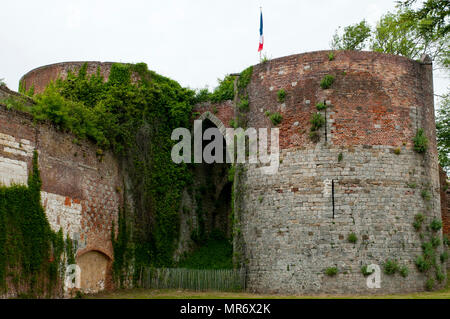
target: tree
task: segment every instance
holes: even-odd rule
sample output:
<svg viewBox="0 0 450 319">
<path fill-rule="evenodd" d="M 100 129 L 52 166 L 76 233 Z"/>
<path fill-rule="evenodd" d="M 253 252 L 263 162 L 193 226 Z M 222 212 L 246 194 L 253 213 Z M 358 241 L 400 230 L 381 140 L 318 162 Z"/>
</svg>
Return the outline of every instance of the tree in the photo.
<svg viewBox="0 0 450 319">
<path fill-rule="evenodd" d="M 371 49 L 374 51 L 400 55 L 415 59 L 420 58 L 420 56 L 423 51 L 423 45 L 417 29 L 416 22 L 412 20 L 404 19 L 403 16 L 403 12 L 398 12 L 396 13 L 388 13 L 382 16 L 373 32 L 371 40 Z"/>
<path fill-rule="evenodd" d="M 334 35 L 331 43 L 331 47 L 336 50 L 362 50 L 366 45 L 367 40 L 370 38 L 371 33 L 371 29 L 368 23 L 364 19 L 361 22 L 345 27 L 342 35 L 339 35 L 339 27 L 336 31 Z"/>
<path fill-rule="evenodd" d="M 414 9 L 413 6 L 418 0 L 404 0 L 399 2 L 399 6 L 400 10 L 405 9 L 405 11 L 401 17 L 405 20 L 415 21 L 418 35 L 420 36 L 423 41 L 424 47 L 423 46 L 424 52 L 428 54 L 434 60 L 440 65 L 447 70 L 450 66 L 450 0 L 427 0 L 423 2 L 421 7 Z"/>
<path fill-rule="evenodd" d="M 421 21 L 421 26 L 424 32 L 436 33 L 442 36 L 447 35 L 450 31 L 449 17 L 450 15 L 450 0 L 428 0 L 424 2 L 422 7 L 414 10 L 411 6 L 418 1 L 416 0 L 404 0 L 399 2 L 399 7 L 409 9 L 409 13 L 408 17 L 414 20 Z"/>
<path fill-rule="evenodd" d="M 437 133 L 437 140 L 439 161 L 444 170 L 450 172 L 450 115 L 450 93 L 448 93 L 444 96 L 443 96 L 440 102 L 440 106 L 437 113 L 436 125 Z"/>
<path fill-rule="evenodd" d="M 370 49 L 374 51 L 382 52 L 405 56 L 414 59 L 420 58 L 422 54 L 428 54 L 432 60 L 442 67 L 448 69 L 450 65 L 450 0 L 428 0 L 424 2 L 420 8 L 412 8 L 416 0 L 406 0 L 399 3 L 397 11 L 393 13 L 389 12 L 381 17 L 374 29 L 371 29 L 370 25 L 364 20 L 359 23 L 345 27 L 342 35 L 339 34 L 339 27 L 333 36 L 331 46 L 333 49 L 352 50 L 357 50 Z"/>
</svg>

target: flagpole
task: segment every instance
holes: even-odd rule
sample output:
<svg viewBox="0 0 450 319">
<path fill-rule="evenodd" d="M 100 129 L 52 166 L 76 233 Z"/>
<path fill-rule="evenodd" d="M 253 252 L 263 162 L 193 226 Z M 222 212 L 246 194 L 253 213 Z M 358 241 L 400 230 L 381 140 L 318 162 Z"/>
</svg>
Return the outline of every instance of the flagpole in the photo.
<svg viewBox="0 0 450 319">
<path fill-rule="evenodd" d="M 260 52 L 259 50 L 260 60 L 259 62 L 261 63 L 262 59 L 261 60 L 262 49 Z M 260 14 L 262 14 L 262 6 L 260 6 Z"/>
</svg>

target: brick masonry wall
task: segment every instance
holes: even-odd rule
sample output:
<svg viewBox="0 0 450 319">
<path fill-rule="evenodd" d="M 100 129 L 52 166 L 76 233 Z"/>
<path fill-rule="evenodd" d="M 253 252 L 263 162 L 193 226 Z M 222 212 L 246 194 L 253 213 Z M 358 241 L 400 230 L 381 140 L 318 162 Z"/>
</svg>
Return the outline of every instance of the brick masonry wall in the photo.
<svg viewBox="0 0 450 319">
<path fill-rule="evenodd" d="M 98 68 L 100 70 L 100 74 L 106 79 L 109 77 L 110 69 L 113 63 L 114 62 L 83 61 L 78 62 L 62 62 L 39 67 L 30 71 L 23 76 L 20 81 L 21 81 L 25 90 L 29 90 L 34 84 L 34 93 L 42 93 L 46 87 L 50 82 L 60 78 L 66 78 L 69 71 L 77 74 L 78 70 L 82 67 L 84 63 L 87 63 L 87 74 L 90 75 L 96 74 Z"/>
<path fill-rule="evenodd" d="M 212 115 L 222 122 L 225 127 L 230 127 L 230 122 L 234 117 L 234 106 L 233 101 L 229 100 L 218 103 L 212 103 L 208 102 L 199 104 L 194 107 L 193 112 L 196 112 L 200 115 L 196 118 L 202 117 L 203 114 L 208 113 Z"/>
<path fill-rule="evenodd" d="M 64 79 L 66 78 L 69 71 L 77 75 L 79 70 L 86 62 L 87 66 L 86 72 L 88 77 L 97 74 L 98 69 L 100 74 L 106 81 L 109 77 L 110 71 L 112 66 L 115 62 L 84 61 L 78 62 L 62 62 L 39 67 L 30 71 L 23 76 L 20 81 L 22 83 L 24 90 L 30 90 L 34 85 L 34 94 L 42 93 L 50 82 L 59 78 Z M 139 77 L 137 73 L 133 72 L 131 76 L 132 83 L 138 81 Z"/>
<path fill-rule="evenodd" d="M 250 290 L 261 292 L 300 293 L 387 293 L 423 290 L 426 278 L 415 269 L 414 260 L 421 252 L 421 240 L 412 225 L 415 214 L 421 213 L 430 205 L 425 224 L 441 216 L 431 77 L 431 66 L 400 57 L 371 52 L 336 52 L 334 61 L 328 61 L 328 51 L 320 51 L 280 58 L 255 66 L 251 83 L 248 88 L 250 101 L 249 127 L 272 127 L 264 111 L 278 112 L 284 117 L 280 127 L 280 145 L 282 152 L 279 171 L 274 175 L 262 175 L 255 165 L 247 165 L 243 188 L 244 192 L 240 227 L 243 235 L 244 259 L 248 272 L 248 286 Z M 400 264 L 408 266 L 410 273 L 408 277 L 381 275 L 381 289 L 368 289 L 360 267 L 373 263 L 381 266 L 388 258 L 397 259 Z M 320 132 L 320 142 L 314 143 L 309 140 L 310 118 L 319 101 L 327 101 L 330 107 L 321 113 L 328 119 Z M 423 127 L 430 141 L 430 148 L 425 156 L 414 153 L 412 139 L 419 127 Z M 335 82 L 330 89 L 322 90 L 319 84 L 325 74 L 335 75 Z M 335 278 L 324 275 L 325 268 L 337 266 L 340 272 Z M 421 198 L 421 190 L 429 188 L 433 196 L 428 204 Z M 282 88 L 287 92 L 285 103 L 277 102 L 277 91 Z M 353 231 L 359 239 L 356 245 L 349 243 L 346 238 Z M 331 184 L 333 179 L 335 208 L 333 217 Z M 408 188 L 407 183 L 417 183 L 417 188 Z M 396 148 L 400 148 L 400 156 L 393 153 Z M 339 153 L 343 153 L 343 161 L 338 161 Z"/>
<path fill-rule="evenodd" d="M 43 184 L 41 195 L 44 208 L 51 227 L 56 231 L 62 228 L 65 236 L 68 235 L 78 242 L 77 260 L 87 253 L 94 251 L 99 254 L 93 260 L 103 259 L 97 267 L 91 265 L 84 277 L 82 268 L 82 282 L 89 282 L 89 286 L 81 287 L 86 291 L 92 292 L 111 285 L 110 271 L 113 254 L 111 240 L 111 229 L 113 220 L 117 221 L 117 216 L 121 201 L 121 197 L 118 191 L 121 185 L 119 166 L 112 154 L 106 152 L 101 160 L 97 155 L 97 148 L 89 142 L 84 142 L 80 145 L 74 144 L 72 135 L 60 132 L 50 125 L 44 124 L 34 124 L 31 117 L 26 114 L 7 109 L 0 104 L 0 183 L 7 185 L 13 183 L 26 184 L 28 173 L 31 168 L 33 150 L 37 149 L 39 156 L 39 167 Z M 98 269 L 98 273 L 94 277 L 92 267 Z M 96 281 L 90 280 L 91 275 Z"/>
</svg>

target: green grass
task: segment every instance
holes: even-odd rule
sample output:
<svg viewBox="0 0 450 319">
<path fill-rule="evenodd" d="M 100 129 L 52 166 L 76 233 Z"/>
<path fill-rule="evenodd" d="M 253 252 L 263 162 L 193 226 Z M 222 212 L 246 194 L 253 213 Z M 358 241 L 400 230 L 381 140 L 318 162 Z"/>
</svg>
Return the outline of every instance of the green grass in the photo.
<svg viewBox="0 0 450 319">
<path fill-rule="evenodd" d="M 196 292 L 184 290 L 164 289 L 157 290 L 155 289 L 150 290 L 146 289 L 117 290 L 112 292 L 107 292 L 86 296 L 86 298 L 93 299 L 450 299 L 450 287 L 447 282 L 447 287 L 441 290 L 432 292 L 422 292 L 405 294 L 375 295 L 329 295 L 325 294 L 317 295 L 295 295 L 255 294 L 243 292 L 216 292 L 212 291 L 204 292 Z"/>
<path fill-rule="evenodd" d="M 203 245 L 199 247 L 191 254 L 182 259 L 178 265 L 178 267 L 182 268 L 195 269 L 233 269 L 232 256 L 233 248 L 231 243 L 228 239 L 224 238 L 218 239 L 212 239 L 208 241 Z"/>
</svg>

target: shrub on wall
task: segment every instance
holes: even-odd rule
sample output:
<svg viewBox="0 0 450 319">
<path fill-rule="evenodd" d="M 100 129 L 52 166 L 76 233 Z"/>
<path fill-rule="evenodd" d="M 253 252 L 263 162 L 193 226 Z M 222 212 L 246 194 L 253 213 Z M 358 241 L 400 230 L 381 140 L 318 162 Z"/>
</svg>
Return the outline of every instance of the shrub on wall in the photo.
<svg viewBox="0 0 450 319">
<path fill-rule="evenodd" d="M 286 95 L 286 91 L 284 89 L 280 89 L 277 93 L 278 102 L 283 103 L 285 100 Z"/>
<path fill-rule="evenodd" d="M 241 99 L 241 100 L 239 104 L 239 110 L 242 112 L 248 112 L 249 108 L 249 102 L 248 97 Z"/>
<path fill-rule="evenodd" d="M 416 214 L 414 218 L 414 222 L 413 225 L 414 227 L 417 231 L 421 229 L 424 218 L 423 214 Z"/>
<path fill-rule="evenodd" d="M 414 150 L 419 153 L 425 153 L 428 147 L 428 139 L 425 134 L 423 129 L 421 128 L 419 129 L 418 129 L 416 134 L 414 138 L 413 137 L 414 146 Z"/>
<path fill-rule="evenodd" d="M 330 267 L 326 269 L 325 272 L 326 275 L 331 277 L 337 275 L 338 271 L 337 267 Z"/>
<path fill-rule="evenodd" d="M 283 118 L 281 114 L 277 112 L 271 113 L 273 112 L 267 111 L 266 110 L 265 114 L 270 120 L 274 126 L 276 126 L 281 123 Z"/>
<path fill-rule="evenodd" d="M 347 240 L 351 243 L 355 244 L 357 241 L 357 237 L 355 233 L 350 233 L 348 236 Z"/>
<path fill-rule="evenodd" d="M 432 231 L 439 231 L 442 227 L 442 221 L 437 219 L 433 219 L 431 223 L 430 222 L 430 227 Z"/>
<path fill-rule="evenodd" d="M 398 270 L 399 272 L 399 266 L 396 260 L 389 259 L 384 263 L 383 267 L 384 273 L 390 275 L 395 274 Z"/>
<path fill-rule="evenodd" d="M 320 102 L 316 104 L 316 107 L 318 111 L 321 111 L 326 109 L 327 107 L 327 106 L 324 102 Z"/>
<path fill-rule="evenodd" d="M 282 115 L 277 112 L 273 113 L 269 116 L 269 117 L 273 125 L 276 126 L 281 123 L 282 119 Z"/>
<path fill-rule="evenodd" d="M 244 90 L 248 85 L 250 83 L 253 71 L 253 66 L 250 66 L 240 73 L 240 75 L 238 81 L 237 86 L 239 90 Z"/>
<path fill-rule="evenodd" d="M 405 278 L 406 277 L 408 276 L 409 272 L 409 270 L 407 266 L 402 266 L 401 268 L 400 266 L 399 272 L 401 276 Z"/>
<path fill-rule="evenodd" d="M 333 61 L 335 57 L 333 52 L 329 52 L 331 53 L 328 53 L 328 59 L 329 61 Z"/>
<path fill-rule="evenodd" d="M 320 85 L 320 86 L 322 89 L 326 89 L 330 88 L 332 84 L 333 84 L 335 79 L 334 76 L 330 75 L 325 75 L 325 77 L 321 80 Z"/>
<path fill-rule="evenodd" d="M 317 130 L 321 128 L 325 123 L 325 118 L 321 115 L 323 114 L 317 113 L 313 113 L 311 118 L 310 122 L 312 126 L 311 130 Z"/>
</svg>

